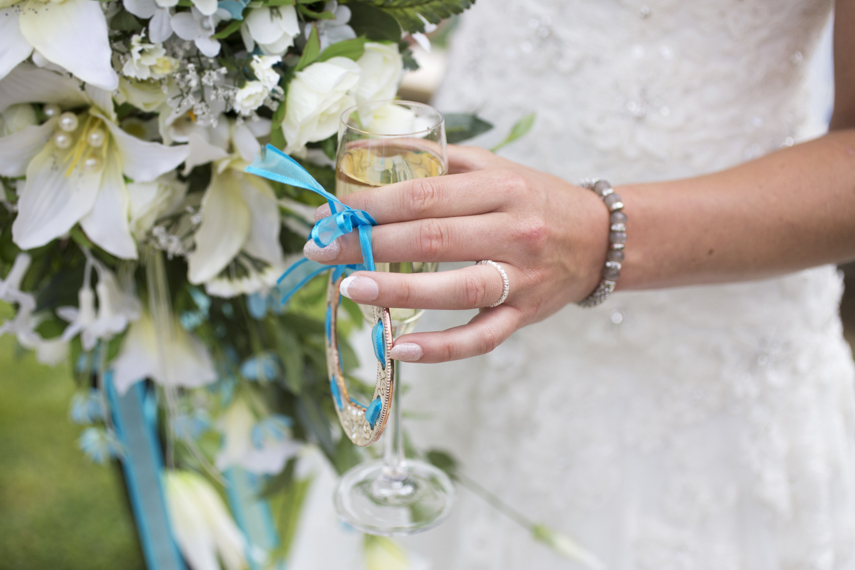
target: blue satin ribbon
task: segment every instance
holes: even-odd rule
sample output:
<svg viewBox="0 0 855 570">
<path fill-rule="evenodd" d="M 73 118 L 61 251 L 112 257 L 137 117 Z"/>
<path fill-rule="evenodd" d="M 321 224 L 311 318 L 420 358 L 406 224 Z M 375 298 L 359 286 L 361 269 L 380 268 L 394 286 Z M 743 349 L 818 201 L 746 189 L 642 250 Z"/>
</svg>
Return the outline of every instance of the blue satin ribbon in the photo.
<svg viewBox="0 0 855 570">
<path fill-rule="evenodd" d="M 123 396 L 119 396 L 113 382 L 111 371 L 104 373 L 104 381 L 115 430 L 123 449 L 122 466 L 134 516 L 147 568 L 151 570 L 187 570 L 186 566 L 173 537 L 162 478 L 163 474 L 162 452 L 157 434 L 157 405 L 154 394 L 146 389 L 145 382 L 140 381 L 131 386 Z"/>
<path fill-rule="evenodd" d="M 316 222 L 309 236 L 317 246 L 323 248 L 328 246 L 336 239 L 357 229 L 363 258 L 363 264 L 324 265 L 304 258 L 290 266 L 277 282 L 282 293 L 281 301 L 284 305 L 293 294 L 314 277 L 326 271 L 333 270 L 333 281 L 337 281 L 345 272 L 366 270 L 375 271 L 371 241 L 371 228 L 378 223 L 367 212 L 349 207 L 341 202 L 332 194 L 326 191 L 302 166 L 280 150 L 269 144 L 262 150 L 261 156 L 256 158 L 245 170 L 250 173 L 275 181 L 315 192 L 326 199 L 332 215 Z"/>
</svg>

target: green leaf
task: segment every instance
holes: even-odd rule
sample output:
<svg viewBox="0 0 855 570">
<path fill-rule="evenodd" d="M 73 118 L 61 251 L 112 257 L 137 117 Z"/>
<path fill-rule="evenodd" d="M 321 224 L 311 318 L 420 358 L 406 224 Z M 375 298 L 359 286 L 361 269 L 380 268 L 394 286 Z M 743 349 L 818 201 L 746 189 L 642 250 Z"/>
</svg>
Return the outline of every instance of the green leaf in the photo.
<svg viewBox="0 0 855 570">
<path fill-rule="evenodd" d="M 429 450 L 426 455 L 426 459 L 433 465 L 443 471 L 453 479 L 458 468 L 458 463 L 456 459 L 448 453 L 440 450 Z"/>
<path fill-rule="evenodd" d="M 531 112 L 523 117 L 514 125 L 506 138 L 497 145 L 490 149 L 492 152 L 496 152 L 505 146 L 525 136 L 533 126 L 536 116 L 536 112 Z"/>
<path fill-rule="evenodd" d="M 342 474 L 359 464 L 362 459 L 356 446 L 346 437 L 341 437 L 336 446 L 336 453 L 334 466 L 338 474 Z"/>
<path fill-rule="evenodd" d="M 374 0 L 373 5 L 394 17 L 407 32 L 425 32 L 425 26 L 423 19 L 430 23 L 437 24 L 447 18 L 460 13 L 472 6 L 475 0 Z"/>
<path fill-rule="evenodd" d="M 316 61 L 321 62 L 326 61 L 335 57 L 345 57 L 353 60 L 357 60 L 363 55 L 365 48 L 365 44 L 368 40 L 365 36 L 343 41 L 331 45 L 322 52 Z"/>
<path fill-rule="evenodd" d="M 135 32 L 143 29 L 143 27 L 139 20 L 130 13 L 125 10 L 121 10 L 110 20 L 110 27 L 115 30 L 124 31 Z"/>
<path fill-rule="evenodd" d="M 420 67 L 414 56 L 413 52 L 410 48 L 408 43 L 404 41 L 399 43 L 399 51 L 401 55 L 404 69 L 410 71 L 416 71 Z"/>
<path fill-rule="evenodd" d="M 316 399 L 302 395 L 298 399 L 296 411 L 296 416 L 301 425 L 313 437 L 332 464 L 335 460 L 335 447 L 332 440 L 331 425 L 327 420 L 320 406 L 320 402 Z"/>
<path fill-rule="evenodd" d="M 321 148 L 326 156 L 331 160 L 334 161 L 336 160 L 337 148 L 337 135 L 333 135 L 321 142 Z"/>
<path fill-rule="evenodd" d="M 460 113 L 449 113 L 444 115 L 447 140 L 448 144 L 456 144 L 471 139 L 492 129 L 493 125 L 474 114 Z"/>
<path fill-rule="evenodd" d="M 313 24 L 311 33 L 303 52 L 303 53 L 296 67 L 295 71 L 300 71 L 316 61 L 320 54 L 320 41 L 317 26 Z"/>
<path fill-rule="evenodd" d="M 221 39 L 226 38 L 235 32 L 238 31 L 242 23 L 242 20 L 232 20 L 222 29 L 218 32 L 210 36 L 215 39 Z"/>
<path fill-rule="evenodd" d="M 364 317 L 357 303 L 347 298 L 343 298 L 341 306 L 346 312 L 357 328 L 361 328 L 364 323 Z"/>
<path fill-rule="evenodd" d="M 302 509 L 312 483 L 312 478 L 308 478 L 295 480 L 288 486 L 281 499 L 281 504 L 277 505 L 277 517 L 280 543 L 271 555 L 275 560 L 283 560 L 287 559 L 293 540 L 299 525 Z"/>
<path fill-rule="evenodd" d="M 355 2 L 347 4 L 352 13 L 348 24 L 357 35 L 367 37 L 374 41 L 391 41 L 396 42 L 400 41 L 402 33 L 401 27 L 395 17 L 385 11 L 363 2 Z"/>
<path fill-rule="evenodd" d="M 302 389 L 304 370 L 302 351 L 298 340 L 296 336 L 290 329 L 280 326 L 276 326 L 275 330 L 278 352 L 283 362 L 285 370 L 285 384 L 292 393 L 296 394 L 300 394 Z"/>
<path fill-rule="evenodd" d="M 331 19 L 335 19 L 335 13 L 326 11 L 324 12 L 317 12 L 313 11 L 302 4 L 298 4 L 297 7 L 298 11 L 305 16 L 320 20 Z"/>
</svg>

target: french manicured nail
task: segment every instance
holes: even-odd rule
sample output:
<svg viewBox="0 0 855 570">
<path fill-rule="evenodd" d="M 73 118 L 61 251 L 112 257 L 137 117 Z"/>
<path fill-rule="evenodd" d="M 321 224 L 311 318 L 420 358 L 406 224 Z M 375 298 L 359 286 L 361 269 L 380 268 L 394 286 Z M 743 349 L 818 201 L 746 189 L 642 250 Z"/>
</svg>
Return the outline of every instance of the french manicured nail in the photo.
<svg viewBox="0 0 855 570">
<path fill-rule="evenodd" d="M 357 302 L 368 302 L 376 299 L 379 293 L 379 289 L 377 284 L 372 278 L 351 275 L 343 280 L 340 287 L 340 291 L 342 295 Z"/>
<path fill-rule="evenodd" d="M 315 214 L 314 212 L 315 221 L 318 221 L 322 219 L 331 215 L 331 211 L 328 204 L 324 204 L 316 209 Z"/>
<path fill-rule="evenodd" d="M 412 343 L 403 343 L 393 346 L 390 352 L 390 358 L 406 362 L 417 362 L 423 355 L 423 349 L 418 344 Z"/>
<path fill-rule="evenodd" d="M 340 246 L 337 240 L 334 241 L 326 247 L 322 248 L 318 247 L 312 239 L 304 245 L 303 252 L 306 258 L 314 261 L 323 262 L 335 260 L 340 255 Z"/>
</svg>

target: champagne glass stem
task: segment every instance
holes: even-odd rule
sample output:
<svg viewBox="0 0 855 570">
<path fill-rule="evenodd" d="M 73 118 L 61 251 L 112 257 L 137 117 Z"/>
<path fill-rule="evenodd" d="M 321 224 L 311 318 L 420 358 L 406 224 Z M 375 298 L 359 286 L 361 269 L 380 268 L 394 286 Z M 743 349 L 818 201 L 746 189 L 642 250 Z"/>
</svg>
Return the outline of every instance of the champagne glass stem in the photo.
<svg viewBox="0 0 855 570">
<path fill-rule="evenodd" d="M 404 463 L 404 451 L 402 425 L 401 394 L 401 362 L 395 362 L 394 369 L 394 384 L 392 400 L 392 428 L 385 440 L 384 460 L 385 464 L 383 472 L 386 478 L 398 481 L 406 478 L 406 469 Z"/>
</svg>

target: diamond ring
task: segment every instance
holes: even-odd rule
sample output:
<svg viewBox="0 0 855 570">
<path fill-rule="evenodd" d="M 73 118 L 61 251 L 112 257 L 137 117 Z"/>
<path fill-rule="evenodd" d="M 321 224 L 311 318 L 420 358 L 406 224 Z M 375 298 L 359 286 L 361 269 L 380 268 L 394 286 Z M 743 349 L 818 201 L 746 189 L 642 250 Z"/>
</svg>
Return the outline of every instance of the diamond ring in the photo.
<svg viewBox="0 0 855 570">
<path fill-rule="evenodd" d="M 475 264 L 478 265 L 489 265 L 495 268 L 501 276 L 503 281 L 503 291 L 499 300 L 488 307 L 492 308 L 496 307 L 504 303 L 508 296 L 509 292 L 509 280 L 505 271 L 501 265 L 491 260 L 481 260 Z"/>
</svg>

